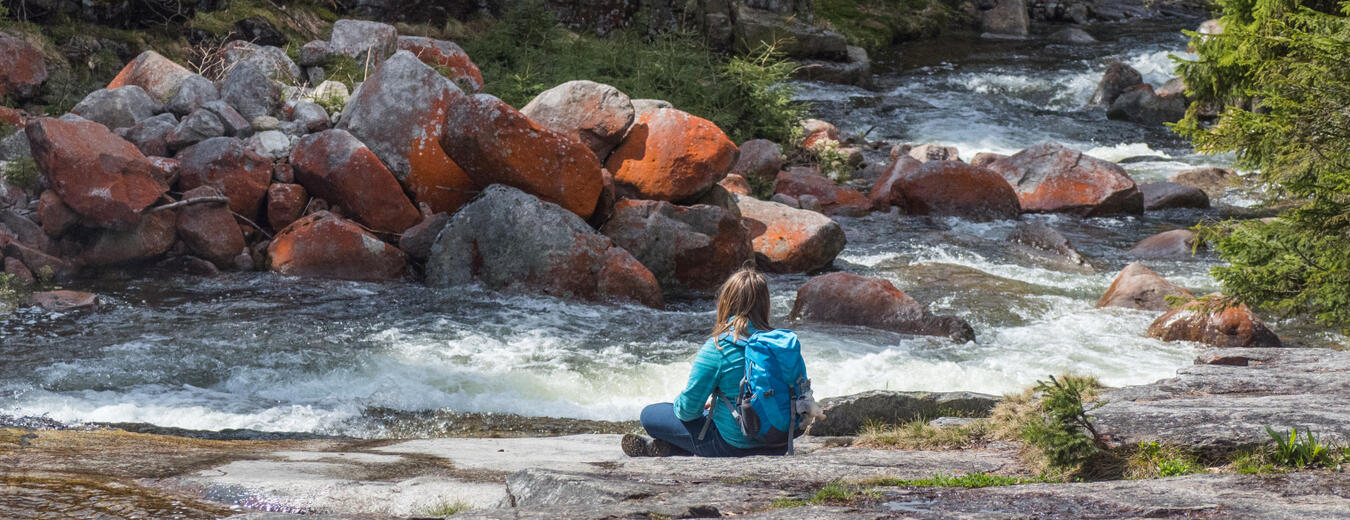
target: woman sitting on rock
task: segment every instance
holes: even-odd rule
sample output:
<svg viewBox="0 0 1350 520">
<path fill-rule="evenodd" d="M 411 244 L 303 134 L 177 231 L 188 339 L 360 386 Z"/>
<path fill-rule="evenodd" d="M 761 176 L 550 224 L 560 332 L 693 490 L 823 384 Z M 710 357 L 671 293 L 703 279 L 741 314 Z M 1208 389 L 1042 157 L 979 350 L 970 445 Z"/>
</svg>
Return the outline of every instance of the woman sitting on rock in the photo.
<svg viewBox="0 0 1350 520">
<path fill-rule="evenodd" d="M 626 434 L 621 441 L 623 451 L 630 456 L 691 455 L 709 457 L 734 457 L 752 455 L 780 455 L 791 451 L 791 439 L 801 433 L 816 412 L 796 335 L 789 330 L 773 330 L 769 323 L 770 298 L 766 278 L 752 269 L 742 269 L 727 280 L 718 291 L 717 316 L 713 333 L 696 355 L 686 388 L 673 402 L 648 405 L 641 413 L 640 422 L 651 438 L 635 434 Z"/>
</svg>

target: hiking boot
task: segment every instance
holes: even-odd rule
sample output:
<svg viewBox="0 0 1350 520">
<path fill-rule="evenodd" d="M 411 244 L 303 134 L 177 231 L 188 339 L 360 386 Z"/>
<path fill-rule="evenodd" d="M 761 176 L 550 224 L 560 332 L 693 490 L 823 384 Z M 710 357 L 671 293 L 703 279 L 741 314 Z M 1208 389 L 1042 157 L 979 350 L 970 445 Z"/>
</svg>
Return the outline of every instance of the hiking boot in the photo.
<svg viewBox="0 0 1350 520">
<path fill-rule="evenodd" d="M 651 457 L 668 457 L 672 455 L 673 447 L 670 443 L 660 439 L 652 439 L 647 445 L 647 455 Z"/>
<path fill-rule="evenodd" d="M 641 457 L 648 456 L 648 452 L 647 448 L 652 439 L 638 434 L 629 433 L 624 435 L 621 440 L 622 451 L 629 457 Z"/>
</svg>

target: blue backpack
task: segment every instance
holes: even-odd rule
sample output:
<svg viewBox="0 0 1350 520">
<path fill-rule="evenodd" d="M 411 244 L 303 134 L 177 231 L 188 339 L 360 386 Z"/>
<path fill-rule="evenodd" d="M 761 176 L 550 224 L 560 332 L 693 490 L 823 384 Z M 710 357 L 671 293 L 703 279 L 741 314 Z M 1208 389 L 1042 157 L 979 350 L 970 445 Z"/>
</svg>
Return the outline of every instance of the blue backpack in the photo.
<svg viewBox="0 0 1350 520">
<path fill-rule="evenodd" d="M 713 398 L 728 407 L 746 438 L 758 441 L 767 446 L 787 446 L 787 453 L 793 453 L 793 438 L 804 434 L 806 417 L 811 405 L 809 392 L 810 386 L 796 333 L 785 329 L 777 329 L 772 331 L 758 332 L 740 342 L 732 342 L 744 348 L 745 374 L 734 402 L 715 387 Z M 712 418 L 705 423 L 698 439 L 703 440 Z M 724 337 L 730 340 L 729 334 Z"/>
</svg>

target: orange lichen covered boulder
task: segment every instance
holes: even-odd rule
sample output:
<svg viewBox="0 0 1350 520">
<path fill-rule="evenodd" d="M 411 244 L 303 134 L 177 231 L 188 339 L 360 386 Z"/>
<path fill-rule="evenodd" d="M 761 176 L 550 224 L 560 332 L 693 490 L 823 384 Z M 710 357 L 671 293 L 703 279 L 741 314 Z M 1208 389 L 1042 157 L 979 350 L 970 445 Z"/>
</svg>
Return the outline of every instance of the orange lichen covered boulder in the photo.
<svg viewBox="0 0 1350 520">
<path fill-rule="evenodd" d="M 178 153 L 176 158 L 179 162 L 179 188 L 189 190 L 202 186 L 213 186 L 229 199 L 229 209 L 250 219 L 257 219 L 263 201 L 272 178 L 273 162 L 249 149 L 243 140 L 227 137 L 217 137 L 202 141 Z"/>
<path fill-rule="evenodd" d="M 678 202 L 697 196 L 724 178 L 738 157 L 738 150 L 734 143 L 712 122 L 675 109 L 663 108 L 644 113 L 636 119 L 625 138 L 609 157 L 606 166 L 614 175 L 615 181 L 621 192 L 630 190 L 638 198 Z"/>
<path fill-rule="evenodd" d="M 217 203 L 197 203 L 180 208 L 177 223 L 177 233 L 193 254 L 209 261 L 221 268 L 231 265 L 234 258 L 244 250 L 246 244 L 239 225 L 225 204 Z M 221 196 L 218 191 L 208 186 L 202 186 L 184 193 L 183 200 Z"/>
<path fill-rule="evenodd" d="M 1247 305 L 1224 300 L 1216 293 L 1206 297 L 1194 300 L 1157 318 L 1148 328 L 1147 336 L 1165 341 L 1191 341 L 1218 347 L 1278 347 L 1282 345 L 1278 337 L 1258 319 Z"/>
<path fill-rule="evenodd" d="M 1056 143 L 1043 143 L 989 164 L 988 168 L 1002 175 L 1017 192 L 1023 212 L 1069 213 L 1087 217 L 1121 214 L 1142 214 L 1144 209 L 1143 196 L 1130 176 L 1118 164 L 1094 158 Z"/>
<path fill-rule="evenodd" d="M 294 170 L 296 181 L 311 194 L 343 208 L 344 212 L 372 229 L 393 233 L 399 233 L 420 221 L 420 214 L 403 192 L 399 183 L 373 152 L 345 130 L 329 130 L 301 138 L 292 154 L 290 163 Z"/>
<path fill-rule="evenodd" d="M 43 118 L 30 123 L 25 129 L 35 162 L 61 200 L 84 219 L 86 224 L 99 227 L 127 229 L 138 225 L 143 210 L 155 202 L 168 190 L 152 173 L 152 165 L 133 144 L 118 137 L 101 124 L 88 121 L 71 121 Z"/>
<path fill-rule="evenodd" d="M 875 200 L 901 208 L 904 213 L 913 215 L 954 216 L 980 221 L 1017 218 L 1021 210 L 1017 194 L 1002 176 L 988 169 L 955 161 L 933 161 L 917 164 L 915 159 L 905 156 L 900 158 L 877 185 L 887 187 L 873 192 Z"/>
<path fill-rule="evenodd" d="M 194 74 L 187 69 L 152 50 L 147 50 L 128 63 L 105 88 L 110 90 L 125 86 L 140 86 L 152 99 L 163 102 L 175 93 L 183 81 Z"/>
<path fill-rule="evenodd" d="M 398 36 L 398 48 L 410 52 L 423 62 L 429 65 L 438 67 L 444 70 L 447 75 L 461 87 L 475 92 L 482 89 L 484 82 L 482 75 L 478 67 L 461 47 L 452 42 L 417 36 Z"/>
<path fill-rule="evenodd" d="M 406 267 L 406 255 L 397 248 L 380 240 L 356 224 L 325 211 L 320 211 L 301 218 L 276 235 L 268 248 L 272 270 L 283 275 L 365 281 L 386 281 L 401 279 Z"/>
<path fill-rule="evenodd" d="M 548 202 L 553 202 L 586 220 L 594 212 L 603 188 L 601 166 L 590 149 L 583 144 L 541 127 L 496 97 L 485 94 L 469 96 L 450 106 L 440 143 L 442 148 L 478 187 L 499 184 L 515 187 Z"/>
<path fill-rule="evenodd" d="M 865 195 L 847 186 L 841 186 L 817 172 L 814 168 L 802 167 L 793 167 L 778 174 L 775 186 L 776 193 L 787 195 L 800 200 L 803 195 L 812 195 L 819 201 L 822 212 L 828 215 L 837 215 L 855 217 L 864 215 L 871 211 L 873 204 Z"/>
<path fill-rule="evenodd" d="M 46 81 L 48 74 L 46 64 L 41 52 L 25 40 L 0 32 L 0 98 L 26 99 L 37 95 L 42 84 Z"/>
<path fill-rule="evenodd" d="M 817 212 L 793 208 L 776 202 L 761 201 L 745 196 L 735 196 L 736 201 L 743 216 L 743 220 L 750 233 L 757 264 L 762 270 L 779 273 L 795 273 L 812 271 L 829 265 L 846 246 L 846 237 L 841 227 L 829 218 Z"/>
<path fill-rule="evenodd" d="M 309 199 L 306 190 L 300 184 L 274 183 L 268 187 L 267 202 L 267 222 L 275 230 L 279 231 L 285 228 L 302 216 Z"/>
</svg>

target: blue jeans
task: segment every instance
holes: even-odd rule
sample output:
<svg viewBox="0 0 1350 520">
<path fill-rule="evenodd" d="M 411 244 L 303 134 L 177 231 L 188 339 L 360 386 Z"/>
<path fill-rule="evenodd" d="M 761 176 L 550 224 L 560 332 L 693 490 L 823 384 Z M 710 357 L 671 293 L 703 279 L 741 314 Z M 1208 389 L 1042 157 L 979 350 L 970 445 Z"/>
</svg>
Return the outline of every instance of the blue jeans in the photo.
<svg viewBox="0 0 1350 520">
<path fill-rule="evenodd" d="M 755 455 L 782 455 L 785 451 L 785 447 L 767 447 L 748 449 L 736 447 L 726 442 L 718 431 L 715 423 L 708 425 L 708 431 L 703 440 L 699 440 L 699 435 L 702 431 L 706 422 L 711 421 L 706 415 L 692 421 L 683 421 L 675 416 L 672 403 L 656 403 L 644 408 L 640 416 L 640 422 L 651 437 L 668 442 L 674 447 L 674 453 L 678 455 L 691 455 L 705 457 L 737 457 Z"/>
</svg>

